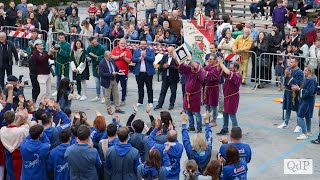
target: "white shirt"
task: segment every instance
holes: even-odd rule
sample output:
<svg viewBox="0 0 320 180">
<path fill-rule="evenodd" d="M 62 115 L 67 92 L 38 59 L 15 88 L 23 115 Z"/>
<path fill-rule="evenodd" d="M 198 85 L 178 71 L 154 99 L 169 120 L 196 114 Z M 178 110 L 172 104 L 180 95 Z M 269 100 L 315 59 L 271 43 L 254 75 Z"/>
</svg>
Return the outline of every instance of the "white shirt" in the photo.
<svg viewBox="0 0 320 180">
<path fill-rule="evenodd" d="M 146 72 L 146 67 L 144 58 L 141 59 L 140 72 Z M 140 51 L 143 52 L 143 50 Z M 144 49 L 144 51 L 145 51 L 145 50 Z"/>
<path fill-rule="evenodd" d="M 170 66 L 172 59 L 172 57 L 168 56 L 168 62 L 167 62 Z M 169 67 L 167 70 L 167 76 L 169 76 Z"/>
</svg>

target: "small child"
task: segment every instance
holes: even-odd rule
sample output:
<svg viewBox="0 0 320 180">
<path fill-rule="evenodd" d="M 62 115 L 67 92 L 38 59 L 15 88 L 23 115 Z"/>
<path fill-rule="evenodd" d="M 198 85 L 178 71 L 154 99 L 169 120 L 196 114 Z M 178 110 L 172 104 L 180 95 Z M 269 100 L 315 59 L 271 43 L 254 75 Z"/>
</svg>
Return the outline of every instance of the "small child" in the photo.
<svg viewBox="0 0 320 180">
<path fill-rule="evenodd" d="M 73 91 L 72 93 L 73 86 L 71 85 L 70 84 L 70 80 L 67 78 L 63 78 L 60 83 L 58 90 L 57 97 L 57 101 L 59 104 L 61 109 L 68 108 L 70 108 L 71 104 L 72 95 Z"/>
<path fill-rule="evenodd" d="M 25 29 L 25 32 L 30 33 L 32 29 L 36 28 L 35 27 L 32 23 L 31 25 L 31 18 L 27 18 L 26 24 L 23 25 L 22 28 Z"/>
<path fill-rule="evenodd" d="M 293 10 L 293 6 L 289 5 L 287 7 L 288 14 L 287 19 L 288 20 L 287 27 L 288 28 L 290 29 L 290 33 L 292 31 L 292 27 L 296 26 L 297 24 L 297 15 Z"/>
<path fill-rule="evenodd" d="M 88 13 L 96 13 L 97 11 L 97 9 L 94 2 L 91 2 L 89 8 L 88 9 Z"/>
<path fill-rule="evenodd" d="M 277 63 L 276 68 L 275 66 L 275 71 L 276 81 L 280 81 L 281 82 L 276 84 L 278 84 L 278 89 L 279 91 L 283 91 L 284 89 L 284 81 L 283 83 L 284 77 L 285 65 L 284 58 L 282 56 L 278 56 Z"/>
</svg>

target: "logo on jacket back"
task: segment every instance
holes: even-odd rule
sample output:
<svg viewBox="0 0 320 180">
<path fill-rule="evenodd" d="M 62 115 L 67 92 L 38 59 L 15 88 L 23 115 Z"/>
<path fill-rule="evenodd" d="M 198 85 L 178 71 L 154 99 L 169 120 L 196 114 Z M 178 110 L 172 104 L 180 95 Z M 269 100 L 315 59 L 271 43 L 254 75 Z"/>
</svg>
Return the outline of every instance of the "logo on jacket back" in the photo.
<svg viewBox="0 0 320 180">
<path fill-rule="evenodd" d="M 40 165 L 41 160 L 39 159 L 39 155 L 37 154 L 35 154 L 33 155 L 37 158 L 35 160 L 31 161 L 26 161 L 25 168 L 34 168 L 36 166 Z"/>
<path fill-rule="evenodd" d="M 60 173 L 66 169 L 68 168 L 68 163 L 63 164 L 65 165 L 59 165 L 55 168 L 57 168 L 57 172 Z"/>
</svg>

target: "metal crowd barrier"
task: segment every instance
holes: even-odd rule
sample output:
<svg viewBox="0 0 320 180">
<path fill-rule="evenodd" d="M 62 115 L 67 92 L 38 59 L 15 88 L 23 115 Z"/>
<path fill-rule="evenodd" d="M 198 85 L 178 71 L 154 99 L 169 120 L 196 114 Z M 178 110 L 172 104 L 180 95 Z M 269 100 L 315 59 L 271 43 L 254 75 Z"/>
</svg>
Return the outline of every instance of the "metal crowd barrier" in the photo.
<svg viewBox="0 0 320 180">
<path fill-rule="evenodd" d="M 73 44 L 76 40 L 81 39 L 84 44 L 85 48 L 87 48 L 90 44 L 89 40 L 87 40 L 91 37 L 95 37 L 93 35 L 91 36 L 84 35 L 80 34 L 70 33 L 65 33 L 66 37 L 66 41 L 70 43 L 71 47 L 73 47 Z M 106 50 L 112 50 L 112 45 L 113 45 L 111 41 L 108 37 L 98 37 L 96 38 L 98 42 L 98 43 L 104 46 Z M 51 49 L 53 42 L 58 41 L 58 32 L 52 32 L 48 41 L 49 46 Z"/>
<path fill-rule="evenodd" d="M 7 34 L 7 38 L 11 41 L 15 43 L 14 44 L 16 48 L 25 50 L 26 49 L 28 45 L 28 41 L 32 38 L 32 34 L 31 29 L 27 29 L 22 27 L 4 26 L 2 27 L 2 31 L 6 33 Z M 43 30 L 39 30 L 40 32 L 38 37 L 45 41 L 47 40 L 48 36 L 48 32 Z"/>
</svg>

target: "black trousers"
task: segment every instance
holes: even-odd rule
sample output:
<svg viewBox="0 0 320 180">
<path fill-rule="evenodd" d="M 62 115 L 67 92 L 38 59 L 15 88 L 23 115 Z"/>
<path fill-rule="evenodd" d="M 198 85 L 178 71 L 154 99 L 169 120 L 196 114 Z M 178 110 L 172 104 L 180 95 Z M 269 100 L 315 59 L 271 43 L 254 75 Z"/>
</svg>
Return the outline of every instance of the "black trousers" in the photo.
<svg viewBox="0 0 320 180">
<path fill-rule="evenodd" d="M 277 6 L 277 0 L 272 0 L 272 2 L 271 0 L 269 4 L 270 8 L 270 15 L 268 16 L 272 16 L 274 8 Z"/>
<path fill-rule="evenodd" d="M 40 88 L 39 83 L 37 79 L 37 75 L 31 75 L 30 73 L 30 77 L 32 88 L 32 98 L 34 101 L 38 99 L 37 98 L 40 93 Z"/>
<path fill-rule="evenodd" d="M 176 98 L 177 84 L 177 82 L 174 82 L 170 80 L 163 80 L 162 83 L 160 94 L 158 105 L 162 107 L 163 106 L 166 95 L 168 89 L 169 87 L 171 92 L 170 101 L 170 106 L 174 106 Z"/>
<path fill-rule="evenodd" d="M 153 103 L 153 91 L 152 84 L 153 76 L 149 76 L 147 73 L 143 72 L 142 72 L 138 75 L 136 75 L 136 79 L 138 87 L 138 103 L 139 103 L 143 104 L 144 94 L 144 84 L 146 85 L 148 97 L 148 103 Z"/>
<path fill-rule="evenodd" d="M 5 71 L 8 78 L 9 75 L 12 75 L 12 66 L 8 65 L 4 65 L 0 66 L 0 86 L 3 90 L 5 86 L 4 83 Z"/>
</svg>

